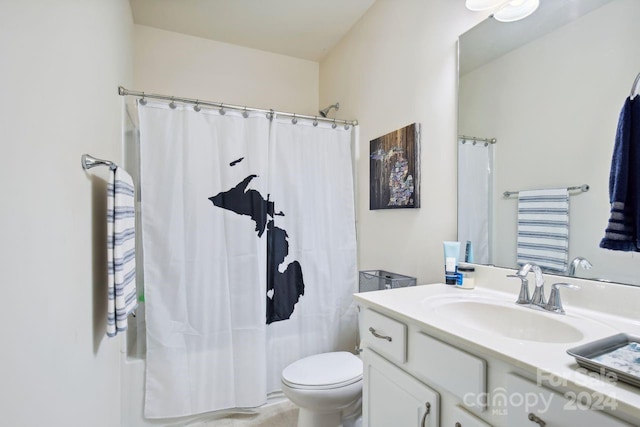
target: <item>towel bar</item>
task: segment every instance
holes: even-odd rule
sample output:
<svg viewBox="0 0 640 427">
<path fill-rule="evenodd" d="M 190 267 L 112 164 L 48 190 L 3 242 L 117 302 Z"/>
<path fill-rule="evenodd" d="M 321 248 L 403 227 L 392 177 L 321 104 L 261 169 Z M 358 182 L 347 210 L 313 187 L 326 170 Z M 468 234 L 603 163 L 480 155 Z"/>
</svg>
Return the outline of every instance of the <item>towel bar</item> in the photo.
<svg viewBox="0 0 640 427">
<path fill-rule="evenodd" d="M 590 188 L 588 184 L 584 184 L 580 186 L 575 186 L 567 187 L 568 192 L 569 191 L 576 190 L 580 190 L 581 192 L 585 192 L 589 191 Z M 511 197 L 509 196 L 514 195 L 520 194 L 519 193 L 519 191 L 506 191 L 502 193 L 505 198 Z"/>
<path fill-rule="evenodd" d="M 111 170 L 115 170 L 118 166 L 114 163 L 110 161 L 96 158 L 88 154 L 82 154 L 81 159 L 82 169 L 86 170 L 90 169 L 96 166 L 108 166 Z"/>
<path fill-rule="evenodd" d="M 640 81 L 640 74 L 639 72 L 635 79 L 631 89 L 630 98 L 631 99 L 633 99 L 635 96 L 637 89 L 638 82 Z"/>
</svg>

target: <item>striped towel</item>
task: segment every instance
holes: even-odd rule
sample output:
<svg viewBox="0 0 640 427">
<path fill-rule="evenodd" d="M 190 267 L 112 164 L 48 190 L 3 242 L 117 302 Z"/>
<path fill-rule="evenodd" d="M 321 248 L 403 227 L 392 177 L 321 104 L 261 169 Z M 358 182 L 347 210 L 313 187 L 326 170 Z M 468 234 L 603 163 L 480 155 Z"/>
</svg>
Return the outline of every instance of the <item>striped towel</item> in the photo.
<svg viewBox="0 0 640 427">
<path fill-rule="evenodd" d="M 529 262 L 533 262 L 540 266 L 544 271 L 553 272 L 566 272 L 568 264 L 569 205 L 569 197 L 567 188 L 557 189 L 519 191 L 518 211 L 517 261 L 519 265 Z"/>
<path fill-rule="evenodd" d="M 131 176 L 125 171 L 118 167 L 115 171 L 111 171 L 107 191 L 107 228 L 108 294 L 107 317 L 107 335 L 111 337 L 127 329 L 127 317 L 137 306 L 137 296 L 135 276 L 135 209 L 134 186 Z"/>
</svg>

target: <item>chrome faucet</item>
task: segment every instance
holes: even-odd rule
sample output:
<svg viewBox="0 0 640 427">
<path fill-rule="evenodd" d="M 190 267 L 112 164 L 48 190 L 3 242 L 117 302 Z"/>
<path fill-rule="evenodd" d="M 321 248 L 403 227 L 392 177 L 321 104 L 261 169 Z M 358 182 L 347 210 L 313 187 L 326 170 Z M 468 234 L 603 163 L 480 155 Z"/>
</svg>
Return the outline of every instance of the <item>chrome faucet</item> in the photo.
<svg viewBox="0 0 640 427">
<path fill-rule="evenodd" d="M 547 303 L 544 307 L 545 310 L 554 312 L 560 314 L 565 314 L 560 297 L 559 287 L 565 287 L 571 289 L 579 289 L 579 286 L 567 283 L 554 283 L 551 287 L 551 291 L 549 299 Z"/>
<path fill-rule="evenodd" d="M 572 289 L 579 289 L 579 286 L 566 283 L 554 283 L 551 288 L 551 293 L 548 301 L 545 300 L 544 289 L 544 277 L 541 269 L 536 263 L 527 263 L 522 265 L 515 275 L 507 275 L 507 276 L 521 279 L 521 289 L 516 303 L 526 305 L 532 308 L 542 309 L 560 314 L 565 314 L 560 297 L 559 288 L 564 287 Z M 536 287 L 533 296 L 529 298 L 527 274 L 532 270 L 534 271 Z"/>
<path fill-rule="evenodd" d="M 525 275 L 523 276 L 516 274 L 512 275 L 507 275 L 507 277 L 512 278 L 517 278 L 521 280 L 521 286 L 518 298 L 516 304 L 526 305 L 530 304 L 530 299 L 528 287 L 528 280 Z"/>
<path fill-rule="evenodd" d="M 575 257 L 571 262 L 569 265 L 567 274 L 570 276 L 575 276 L 577 266 L 578 267 L 579 266 L 586 270 L 592 269 L 592 265 L 586 258 L 582 257 Z"/>
<path fill-rule="evenodd" d="M 516 274 L 518 276 L 522 277 L 526 277 L 530 270 L 533 270 L 535 277 L 535 288 L 532 298 L 531 296 L 530 304 L 535 306 L 544 307 L 546 303 L 544 292 L 544 279 L 543 274 L 541 268 L 537 264 L 533 263 L 527 263 L 522 265 Z"/>
</svg>

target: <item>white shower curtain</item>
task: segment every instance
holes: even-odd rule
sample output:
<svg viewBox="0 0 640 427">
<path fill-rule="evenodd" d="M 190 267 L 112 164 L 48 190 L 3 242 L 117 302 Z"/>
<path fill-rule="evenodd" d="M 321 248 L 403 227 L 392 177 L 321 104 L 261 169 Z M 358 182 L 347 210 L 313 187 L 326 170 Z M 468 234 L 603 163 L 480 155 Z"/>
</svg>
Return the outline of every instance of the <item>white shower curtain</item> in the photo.
<svg viewBox="0 0 640 427">
<path fill-rule="evenodd" d="M 493 145 L 485 146 L 482 142 L 474 145 L 470 142 L 462 143 L 463 140 L 458 140 L 458 238 L 462 245 L 461 254 L 463 260 L 466 242 L 470 240 L 473 250 L 473 262 L 483 264 L 489 263 L 491 253 L 490 238 L 492 183 L 492 171 Z"/>
<path fill-rule="evenodd" d="M 301 121 L 295 126 L 279 120 L 271 121 L 258 112 L 245 119 L 239 112 L 195 111 L 187 107 L 168 108 L 167 104 L 150 102 L 140 109 L 142 228 L 147 326 L 146 418 L 176 417 L 228 408 L 260 406 L 269 392 L 279 389 L 280 371 L 290 362 L 305 355 L 335 349 L 340 330 L 354 323 L 349 297 L 356 287 L 355 243 L 349 131 L 308 126 Z"/>
<path fill-rule="evenodd" d="M 278 210 L 282 210 L 284 216 L 275 216 L 275 224 L 289 233 L 289 252 L 287 260 L 298 260 L 303 268 L 305 291 L 289 320 L 271 323 L 267 329 L 268 385 L 269 390 L 280 389 L 280 374 L 284 367 L 302 356 L 328 351 L 336 348 L 342 332 L 355 331 L 355 311 L 347 309 L 352 305 L 352 294 L 357 291 L 356 280 L 356 249 L 351 150 L 351 131 L 341 127 L 334 129 L 327 123 L 320 123 L 315 128 L 310 121 L 300 121 L 294 125 L 290 119 L 278 119 L 273 122 L 270 145 L 269 168 L 270 173 L 269 190 Z"/>
</svg>

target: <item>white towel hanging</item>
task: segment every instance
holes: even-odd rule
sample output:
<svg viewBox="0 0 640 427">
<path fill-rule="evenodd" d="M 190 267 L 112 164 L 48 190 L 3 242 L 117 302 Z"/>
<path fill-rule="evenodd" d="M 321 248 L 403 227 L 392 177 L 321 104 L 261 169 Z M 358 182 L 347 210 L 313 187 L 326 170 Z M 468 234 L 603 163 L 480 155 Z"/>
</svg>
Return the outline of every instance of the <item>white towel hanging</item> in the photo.
<svg viewBox="0 0 640 427">
<path fill-rule="evenodd" d="M 127 329 L 127 317 L 137 306 L 137 298 L 135 274 L 135 191 L 131 176 L 121 168 L 111 169 L 107 191 L 107 229 L 108 295 L 107 318 L 107 335 L 111 337 Z"/>
</svg>

